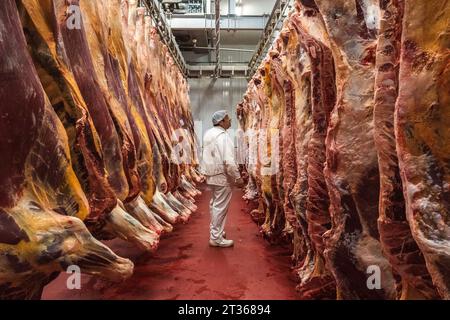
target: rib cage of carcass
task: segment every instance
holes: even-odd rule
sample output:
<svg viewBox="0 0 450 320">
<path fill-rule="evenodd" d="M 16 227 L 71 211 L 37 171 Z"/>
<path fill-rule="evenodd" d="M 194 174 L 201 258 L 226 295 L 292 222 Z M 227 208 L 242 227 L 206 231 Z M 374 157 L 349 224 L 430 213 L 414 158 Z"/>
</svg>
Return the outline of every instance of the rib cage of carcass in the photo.
<svg viewBox="0 0 450 320">
<path fill-rule="evenodd" d="M 187 82 L 178 70 L 142 9 L 137 7 L 137 0 L 108 0 L 102 1 L 80 0 L 6 0 L 0 2 L 0 119 L 0 148 L 2 160 L 0 166 L 0 299 L 39 299 L 44 286 L 69 266 L 76 265 L 83 272 L 115 281 L 126 279 L 133 273 L 133 262 L 118 256 L 99 240 L 121 238 L 147 251 L 156 250 L 161 233 L 171 232 L 175 223 L 187 221 L 196 208 L 193 200 L 199 193 L 195 186 L 201 179 L 196 170 L 197 164 L 194 141 L 194 126 L 190 110 Z"/>
<path fill-rule="evenodd" d="M 249 83 L 244 99 L 237 107 L 239 123 L 245 134 L 249 180 L 244 197 L 253 203 L 251 214 L 261 224 L 261 232 L 271 240 L 288 239 L 292 241 L 294 263 L 299 283 L 297 288 L 303 298 L 374 299 L 450 299 L 450 132 L 448 124 L 450 113 L 450 25 L 450 4 L 444 0 L 354 0 L 298 0 L 267 56 Z M 279 170 L 266 172 L 271 165 Z"/>
</svg>

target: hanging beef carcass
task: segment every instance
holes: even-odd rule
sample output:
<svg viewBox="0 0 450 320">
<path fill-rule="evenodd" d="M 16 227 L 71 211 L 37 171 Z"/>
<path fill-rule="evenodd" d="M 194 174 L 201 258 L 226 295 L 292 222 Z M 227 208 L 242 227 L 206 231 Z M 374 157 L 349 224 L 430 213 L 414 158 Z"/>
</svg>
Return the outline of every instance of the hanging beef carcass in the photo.
<svg viewBox="0 0 450 320">
<path fill-rule="evenodd" d="M 277 183 L 280 171 L 279 143 L 280 139 L 279 133 L 280 99 L 281 90 L 273 91 L 275 84 L 271 76 L 274 72 L 274 66 L 271 59 L 267 59 L 264 64 L 263 79 L 263 89 L 267 99 L 264 100 L 262 118 L 262 122 L 259 134 L 259 168 L 257 169 L 261 180 L 261 193 L 263 200 L 262 205 L 265 218 L 264 224 L 261 226 L 261 230 L 265 236 L 274 241 L 280 238 L 282 233 L 285 228 L 285 221 L 283 213 L 283 208 L 279 190 Z M 272 49 L 271 57 L 277 57 L 278 52 Z"/>
<path fill-rule="evenodd" d="M 182 145 L 194 146 L 194 134 L 192 118 L 188 108 L 187 91 L 180 95 L 179 88 L 183 89 L 187 87 L 185 80 L 181 78 L 175 65 L 168 53 L 167 47 L 163 46 L 156 33 L 154 28 L 150 28 L 149 19 L 145 26 L 145 37 L 138 38 L 138 45 L 147 48 L 148 52 L 145 56 L 146 50 L 142 50 L 142 58 L 153 56 L 159 59 L 147 59 L 147 70 L 145 80 L 146 93 L 145 98 L 147 111 L 150 118 L 150 123 L 153 128 L 157 128 L 155 138 L 160 152 L 161 168 L 164 179 L 159 186 L 162 193 L 167 195 L 162 197 L 168 205 L 176 209 L 180 205 L 173 200 L 172 193 L 178 188 L 185 189 L 193 196 L 199 193 L 182 174 L 183 164 L 187 164 L 185 174 L 189 177 L 188 168 L 197 163 L 194 152 L 189 148 L 180 149 L 186 154 L 179 155 L 177 145 L 181 139 Z M 180 208 L 182 217 L 187 218 L 190 214 L 190 210 Z M 178 101 L 179 97 L 184 97 L 183 102 Z M 158 206 L 166 205 L 163 203 L 154 203 Z M 143 11 L 141 11 L 141 21 L 143 18 Z M 165 68 L 170 72 L 162 72 Z M 180 87 L 176 81 L 182 82 Z M 147 39 L 144 44 L 143 39 Z"/>
<path fill-rule="evenodd" d="M 106 74 L 108 84 L 114 96 L 119 102 L 126 114 L 127 119 L 129 123 L 134 143 L 136 154 L 136 163 L 140 185 L 140 193 L 135 199 L 131 199 L 124 204 L 128 212 L 146 227 L 154 231 L 159 234 L 163 231 L 169 231 L 170 229 L 164 228 L 156 219 L 153 212 L 145 204 L 144 199 L 151 199 L 154 193 L 155 185 L 152 173 L 153 160 L 150 142 L 145 124 L 144 119 L 138 110 L 135 102 L 136 96 L 130 93 L 128 86 L 128 77 L 129 71 L 128 64 L 133 62 L 128 60 L 132 55 L 128 47 L 126 46 L 124 26 L 121 19 L 116 18 L 122 16 L 121 0 L 109 0 L 97 5 L 102 5 L 103 11 L 103 19 L 107 18 L 108 32 L 104 31 L 106 36 L 105 43 L 109 46 L 104 49 L 106 58 L 105 63 L 110 63 L 111 69 L 108 68 Z"/>
<path fill-rule="evenodd" d="M 394 270 L 398 275 L 397 286 L 397 297 L 403 299 L 438 298 L 437 294 L 425 265 L 423 256 L 412 236 L 410 227 L 406 218 L 405 203 L 403 196 L 403 191 L 398 164 L 394 131 L 394 110 L 398 92 L 399 79 L 398 75 L 400 64 L 400 48 L 404 7 L 404 0 L 391 0 L 381 3 L 381 18 L 376 57 L 377 72 L 375 82 L 374 126 L 375 142 L 377 150 L 380 174 L 380 202 L 378 224 L 382 246 L 385 254 L 388 258 Z"/>
<path fill-rule="evenodd" d="M 312 124 L 310 136 L 306 146 L 307 158 L 306 170 L 307 178 L 306 213 L 307 233 L 310 238 L 310 246 L 312 254 L 312 261 L 306 260 L 300 272 L 301 280 L 299 289 L 304 297 L 315 298 L 333 298 L 335 284 L 330 272 L 325 265 L 323 235 L 330 227 L 329 202 L 328 193 L 323 172 L 325 161 L 325 139 L 328 126 L 330 113 L 335 103 L 334 72 L 333 60 L 324 26 L 317 8 L 312 3 L 308 2 L 304 4 L 297 3 L 297 9 L 290 17 L 290 36 L 287 40 L 290 51 L 287 61 L 287 70 L 293 72 L 291 77 L 295 79 L 296 64 L 299 50 L 307 55 L 309 61 L 311 74 L 308 82 L 311 84 L 310 92 L 311 116 Z M 300 90 L 301 79 L 294 81 L 294 92 Z M 297 159 L 301 162 L 301 155 L 297 154 Z M 294 94 L 293 98 L 298 97 Z"/>
<path fill-rule="evenodd" d="M 93 215 L 85 221 L 97 237 L 106 238 L 117 236 L 134 243 L 145 250 L 154 250 L 157 244 L 157 235 L 127 213 L 118 200 L 126 200 L 129 188 L 124 171 L 119 139 L 110 114 L 106 98 L 102 93 L 97 75 L 91 58 L 82 20 L 79 28 L 70 28 L 66 17 L 70 3 L 59 1 L 36 2 L 27 0 L 22 2 L 25 9 L 24 26 L 27 30 L 29 45 L 42 82 L 52 104 L 62 120 L 70 137 L 75 140 L 70 143 L 74 159 L 78 160 L 75 166 L 75 171 L 88 197 Z M 86 157 L 95 155 L 97 163 L 92 167 L 85 164 Z M 80 132 L 79 127 L 89 122 L 89 132 Z M 85 138 L 90 144 L 85 146 L 76 142 Z M 86 118 L 83 124 L 80 120 L 80 114 L 84 114 Z M 76 0 L 70 4 L 75 6 L 79 4 Z M 96 195 L 100 191 L 104 192 L 100 195 Z M 51 28 L 55 24 L 58 28 Z M 108 169 L 109 165 L 115 169 Z"/>
<path fill-rule="evenodd" d="M 0 99 L 0 112 L 2 120 L 0 127 L 0 148 L 2 156 L 0 173 L 0 299 L 35 299 L 40 297 L 44 285 L 69 266 L 76 265 L 83 272 L 117 280 L 126 278 L 132 274 L 133 265 L 131 261 L 119 257 L 101 243 L 92 237 L 80 219 L 84 219 L 89 213 L 88 202 L 71 166 L 67 135 L 41 85 L 27 48 L 15 2 L 11 0 L 4 0 L 0 5 L 0 34 L 9 36 L 0 38 Z"/>
<path fill-rule="evenodd" d="M 425 299 L 448 298 L 448 226 L 447 217 L 449 192 L 447 174 L 449 135 L 445 121 L 448 117 L 448 60 L 448 10 L 445 1 L 371 0 L 341 1 L 315 0 L 298 0 L 294 10 L 287 17 L 283 29 L 251 82 L 238 111 L 241 126 L 249 132 L 251 118 L 257 113 L 253 105 L 260 103 L 262 116 L 255 127 L 267 127 L 267 114 L 274 108 L 272 104 L 279 95 L 280 73 L 270 73 L 268 80 L 265 70 L 276 70 L 276 58 L 280 56 L 293 89 L 283 91 L 286 101 L 283 121 L 280 125 L 283 161 L 292 162 L 285 154 L 295 149 L 296 170 L 289 171 L 293 165 L 283 165 L 282 181 L 271 189 L 282 188 L 282 193 L 292 188 L 288 180 L 295 175 L 296 183 L 290 194 L 290 203 L 295 210 L 293 255 L 300 278 L 299 290 L 304 298 L 334 297 L 334 280 L 338 299 Z M 259 196 L 260 205 L 256 213 L 267 210 L 267 193 Z M 260 179 L 261 175 L 255 169 L 255 189 L 268 187 Z M 294 118 L 289 116 L 289 100 L 294 97 Z M 259 138 L 257 148 L 264 148 L 269 142 Z M 266 90 L 257 90 L 262 74 Z M 251 139 L 248 135 L 248 157 L 251 157 Z M 291 129 L 294 135 L 295 145 L 289 144 Z M 249 181 L 246 198 L 254 188 Z M 289 207 L 284 206 L 284 215 L 289 219 Z M 290 117 L 295 123 L 293 129 L 288 128 Z M 253 168 L 246 166 L 251 176 Z"/>
<path fill-rule="evenodd" d="M 294 109 L 293 118 L 294 122 L 293 135 L 295 155 L 295 174 L 293 178 L 294 185 L 289 187 L 290 191 L 288 195 L 290 203 L 295 213 L 295 219 L 292 219 L 293 229 L 293 238 L 294 248 L 293 257 L 299 277 L 303 283 L 309 278 L 313 269 L 314 257 L 311 238 L 308 232 L 308 227 L 306 215 L 308 188 L 308 145 L 311 138 L 312 130 L 311 93 L 311 63 L 305 47 L 301 45 L 300 39 L 301 35 L 301 30 L 294 24 L 288 25 L 290 47 L 286 59 L 286 70 L 290 77 L 292 84 L 292 92 L 290 98 L 294 104 Z M 291 23 L 296 19 L 296 12 L 291 17 Z"/>
<path fill-rule="evenodd" d="M 133 92 L 134 99 L 137 104 L 141 114 L 145 117 L 145 123 L 151 143 L 153 154 L 153 173 L 156 184 L 156 188 L 154 193 L 150 199 L 146 199 L 150 209 L 160 216 L 168 223 L 174 224 L 181 220 L 180 215 L 167 204 L 162 195 L 160 190 L 166 193 L 167 189 L 166 176 L 169 162 L 167 153 L 168 147 L 163 141 L 168 141 L 161 138 L 160 130 L 164 129 L 155 125 L 155 117 L 152 117 L 151 110 L 151 102 L 148 97 L 153 96 L 154 88 L 150 87 L 150 84 L 153 80 L 154 73 L 150 72 L 147 66 L 150 59 L 144 59 L 144 57 L 149 57 L 148 49 L 148 44 L 144 42 L 145 38 L 145 29 L 143 12 L 143 8 L 137 9 L 137 1 L 130 1 L 126 3 L 124 16 L 128 16 L 127 22 L 128 30 L 128 36 L 131 44 L 130 48 L 131 52 L 137 58 L 133 59 L 137 64 L 130 64 L 129 87 Z"/>
<path fill-rule="evenodd" d="M 250 211 L 251 217 L 261 225 L 264 221 L 265 217 L 263 216 L 262 203 L 257 199 L 261 199 L 260 194 L 260 178 L 257 170 L 258 158 L 259 127 L 261 123 L 260 113 L 262 102 L 259 98 L 264 96 L 261 93 L 261 88 L 262 84 L 261 77 L 258 73 L 258 76 L 253 78 L 249 83 L 249 87 L 244 97 L 242 108 L 237 110 L 237 115 L 240 120 L 241 130 L 244 130 L 244 137 L 248 145 L 245 150 L 246 154 L 244 155 L 246 163 L 246 167 L 245 170 L 248 175 L 248 181 L 244 198 L 248 201 L 252 203 L 254 208 Z"/>
<path fill-rule="evenodd" d="M 115 19 L 116 16 L 110 13 L 117 13 L 120 5 L 119 1 L 104 2 L 96 4 L 91 1 L 82 1 L 80 5 L 87 18 L 86 25 L 91 54 L 96 62 L 95 66 L 100 69 L 97 72 L 106 96 L 109 89 L 113 92 L 113 96 L 108 97 L 109 105 L 116 129 L 121 138 L 124 159 L 128 159 L 128 163 L 124 163 L 125 172 L 129 172 L 126 177 L 133 176 L 134 168 L 130 166 L 131 161 L 134 165 L 137 155 L 131 141 L 133 135 L 130 123 L 133 123 L 134 135 L 139 143 L 141 143 L 139 151 L 144 151 L 140 156 L 142 180 L 144 186 L 143 193 L 153 192 L 153 182 L 147 180 L 151 179 L 151 158 L 148 136 L 145 132 L 139 132 L 137 122 L 143 119 L 136 119 L 132 116 L 140 117 L 127 106 L 126 94 L 123 85 L 125 77 L 121 75 L 118 60 L 128 55 L 123 43 L 121 25 L 116 20 L 114 34 L 110 38 L 106 37 L 112 28 L 112 22 L 106 19 L 100 20 L 100 16 Z M 140 190 L 139 181 L 132 181 L 138 191 L 130 192 L 128 196 L 124 201 L 124 205 L 131 215 L 144 225 L 158 234 L 164 229 L 156 219 L 139 194 Z M 109 43 L 117 45 L 116 46 L 105 47 Z M 149 160 L 142 160 L 142 156 L 147 156 Z M 133 147 L 128 150 L 126 146 Z M 112 37 L 118 37 L 115 41 Z"/>
<path fill-rule="evenodd" d="M 158 216 L 158 214 L 151 210 L 148 206 L 153 200 L 153 196 L 156 189 L 158 171 L 153 170 L 158 160 L 157 153 L 152 130 L 148 123 L 149 119 L 144 107 L 142 94 L 143 88 L 143 84 L 139 85 L 138 79 L 136 73 L 138 63 L 137 58 L 136 49 L 133 41 L 134 37 L 134 24 L 129 26 L 129 20 L 136 18 L 136 11 L 129 9 L 128 1 L 122 0 L 111 0 L 108 4 L 108 10 L 112 23 L 111 25 L 110 42 L 114 43 L 114 47 L 117 52 L 118 62 L 120 66 L 122 82 L 128 102 L 127 116 L 132 126 L 134 140 L 137 147 L 138 168 L 141 184 L 141 194 L 142 198 L 137 198 L 138 202 L 127 204 L 137 214 L 136 217 L 145 225 L 150 227 L 156 225 L 156 230 L 161 230 L 165 232 L 171 232 L 173 227 Z M 120 22 L 116 20 L 117 16 L 121 17 Z"/>
<path fill-rule="evenodd" d="M 409 223 L 412 234 L 423 254 L 433 282 L 442 298 L 450 300 L 450 142 L 450 129 L 448 120 L 450 119 L 450 60 L 449 41 L 450 29 L 449 25 L 450 7 L 447 1 L 432 0 L 428 1 L 405 0 L 400 62 L 399 91 L 395 111 L 395 127 L 396 145 L 405 201 L 406 218 Z M 420 270 L 411 270 L 410 274 L 423 277 L 422 285 L 429 286 L 418 259 Z M 432 291 L 425 287 L 417 288 L 424 295 L 430 297 Z"/>
<path fill-rule="evenodd" d="M 291 89 L 292 83 L 284 69 L 282 63 L 282 41 L 280 38 L 277 45 L 277 52 L 271 53 L 271 78 L 273 79 L 271 88 L 272 98 L 270 121 L 270 129 L 276 131 L 271 134 L 270 146 L 271 154 L 271 162 L 275 161 L 276 178 L 274 182 L 277 187 L 275 190 L 277 195 L 274 200 L 280 205 L 279 214 L 282 218 L 281 220 L 284 224 L 283 235 L 290 235 L 292 232 L 292 224 L 296 222 L 295 215 L 289 200 L 289 191 L 292 190 L 293 185 L 288 185 L 293 179 L 285 179 L 285 169 L 289 170 L 288 166 L 293 164 L 290 161 L 291 150 L 284 149 L 289 146 L 289 135 L 285 131 L 289 131 L 289 127 L 285 126 L 285 121 L 287 104 L 291 103 L 292 91 Z M 279 219 L 276 215 L 273 219 Z M 277 138 L 272 139 L 273 135 Z M 291 173 L 287 170 L 286 174 Z"/>
<path fill-rule="evenodd" d="M 325 175 L 330 196 L 330 212 L 332 220 L 332 229 L 326 233 L 325 247 L 325 255 L 337 283 L 337 298 L 351 299 L 378 298 L 391 299 L 395 297 L 395 284 L 390 265 L 382 253 L 377 225 L 379 184 L 378 163 L 373 134 L 373 120 L 375 61 L 375 54 L 379 24 L 379 12 L 378 1 L 367 1 L 359 0 L 354 2 L 340 1 L 334 2 L 315 0 L 323 17 L 330 39 L 336 70 L 337 102 L 332 112 L 327 139 L 327 163 L 325 169 Z M 373 268 L 379 270 L 382 279 L 379 290 L 371 290 L 367 284 L 367 274 Z"/>
</svg>

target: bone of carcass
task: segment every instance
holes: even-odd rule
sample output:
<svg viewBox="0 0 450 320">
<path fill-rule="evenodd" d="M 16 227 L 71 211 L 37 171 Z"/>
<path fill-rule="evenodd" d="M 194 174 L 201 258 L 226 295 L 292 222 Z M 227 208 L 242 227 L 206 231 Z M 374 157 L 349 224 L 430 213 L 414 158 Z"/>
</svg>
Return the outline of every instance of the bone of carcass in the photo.
<svg viewBox="0 0 450 320">
<path fill-rule="evenodd" d="M 11 0 L 6 0 L 1 3 L 0 18 L 0 34 L 9 36 L 0 38 L 0 54 L 7 59 L 0 60 L 0 112 L 2 120 L 0 127 L 0 149 L 3 156 L 0 173 L 0 299 L 39 299 L 43 286 L 57 275 L 71 265 L 77 265 L 84 273 L 100 275 L 111 280 L 121 280 L 130 276 L 134 265 L 130 260 L 119 257 L 101 243 L 92 237 L 80 219 L 84 219 L 88 214 L 89 209 L 87 200 L 71 166 L 67 136 L 42 87 L 30 56 L 27 51 L 26 43 L 15 2 Z"/>
<path fill-rule="evenodd" d="M 158 221 L 155 216 L 155 213 L 151 211 L 149 207 L 146 204 L 142 197 L 135 198 L 136 199 L 125 204 L 126 211 L 132 213 L 133 217 L 139 221 L 147 228 L 159 234 L 163 232 L 164 228 Z"/>
<path fill-rule="evenodd" d="M 144 226 L 136 219 L 124 211 L 122 204 L 118 206 L 106 216 L 106 224 L 104 228 L 102 228 L 100 232 L 106 234 L 105 238 L 108 238 L 108 233 L 112 234 L 122 239 L 133 243 L 140 248 L 146 251 L 155 251 L 159 242 L 159 237 L 158 233 Z M 134 230 L 134 232 L 130 232 L 130 230 Z"/>
<path fill-rule="evenodd" d="M 410 0 L 405 2 L 401 48 L 398 98 L 395 108 L 395 127 L 396 145 L 405 201 L 406 218 L 409 224 L 413 236 L 424 256 L 429 273 L 442 298 L 450 300 L 450 165 L 450 132 L 449 128 L 450 110 L 450 69 L 449 32 L 450 6 L 444 1 L 433 0 L 425 1 Z M 423 271 L 419 269 L 417 275 L 424 275 Z"/>
<path fill-rule="evenodd" d="M 180 201 L 179 201 L 171 192 L 167 193 L 166 198 L 169 204 L 182 216 L 183 220 L 183 222 L 187 222 L 189 219 L 192 213 L 192 211 L 188 208 Z"/>
<path fill-rule="evenodd" d="M 194 212 L 197 210 L 197 207 L 193 202 L 186 198 L 182 195 L 181 195 L 179 191 L 175 191 L 173 194 L 177 200 L 178 200 L 187 208 L 191 211 Z"/>
<path fill-rule="evenodd" d="M 182 176 L 181 179 L 181 187 L 190 194 L 193 198 L 197 196 L 201 195 L 201 192 L 197 189 L 187 180 L 185 176 Z"/>
<path fill-rule="evenodd" d="M 159 214 L 155 212 L 154 216 L 155 218 L 158 222 L 163 228 L 163 233 L 169 233 L 173 231 L 173 227 L 172 224 L 169 223 L 164 220 Z"/>
<path fill-rule="evenodd" d="M 182 220 L 180 216 L 177 212 L 173 210 L 165 200 L 162 193 L 158 190 L 154 193 L 152 205 L 151 203 L 150 208 L 158 214 L 167 222 L 174 224 Z"/>
</svg>

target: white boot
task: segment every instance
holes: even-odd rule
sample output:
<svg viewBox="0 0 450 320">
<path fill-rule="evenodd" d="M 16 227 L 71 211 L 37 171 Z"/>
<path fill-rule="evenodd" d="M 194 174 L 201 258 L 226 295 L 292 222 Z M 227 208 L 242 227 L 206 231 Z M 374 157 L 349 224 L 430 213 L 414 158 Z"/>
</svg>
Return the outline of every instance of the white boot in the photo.
<svg viewBox="0 0 450 320">
<path fill-rule="evenodd" d="M 232 240 L 222 239 L 221 241 L 217 241 L 211 240 L 209 241 L 209 245 L 215 247 L 230 247 L 234 245 L 234 241 Z"/>
</svg>

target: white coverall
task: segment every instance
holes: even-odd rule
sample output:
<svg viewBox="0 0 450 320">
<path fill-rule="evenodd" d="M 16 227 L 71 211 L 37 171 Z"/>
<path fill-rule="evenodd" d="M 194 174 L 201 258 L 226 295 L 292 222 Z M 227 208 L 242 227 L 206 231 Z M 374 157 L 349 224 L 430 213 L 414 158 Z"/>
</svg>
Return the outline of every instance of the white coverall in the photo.
<svg viewBox="0 0 450 320">
<path fill-rule="evenodd" d="M 232 194 L 232 190 L 229 181 L 237 181 L 240 177 L 239 171 L 234 158 L 234 145 L 232 140 L 224 128 L 217 125 L 206 132 L 204 138 L 204 143 L 201 170 L 202 174 L 206 176 L 206 182 L 212 190 L 212 198 L 210 202 L 211 223 L 210 224 L 210 240 L 218 242 L 223 241 L 223 233 L 227 214 Z"/>
</svg>

